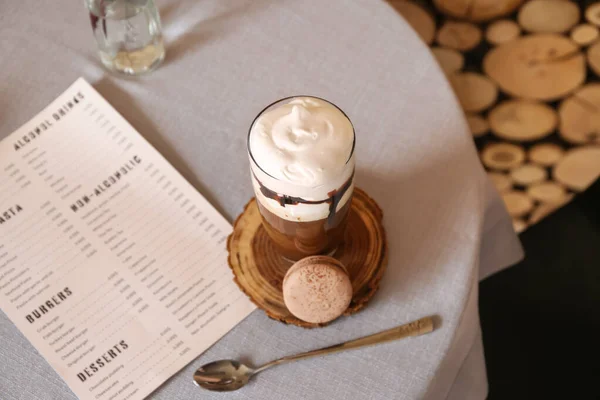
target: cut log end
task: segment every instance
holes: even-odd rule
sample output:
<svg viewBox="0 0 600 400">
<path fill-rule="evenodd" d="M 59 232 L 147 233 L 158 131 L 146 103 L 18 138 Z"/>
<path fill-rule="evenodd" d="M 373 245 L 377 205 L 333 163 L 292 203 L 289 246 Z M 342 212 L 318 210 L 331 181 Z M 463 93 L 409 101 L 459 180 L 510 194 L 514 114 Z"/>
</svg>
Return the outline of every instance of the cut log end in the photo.
<svg viewBox="0 0 600 400">
<path fill-rule="evenodd" d="M 525 158 L 525 152 L 523 148 L 519 146 L 507 143 L 496 143 L 487 146 L 482 152 L 481 156 L 483 164 L 487 167 L 494 170 L 510 170 L 522 164 Z"/>
<path fill-rule="evenodd" d="M 553 171 L 553 175 L 554 179 L 574 191 L 580 192 L 586 189 L 600 176 L 600 146 L 584 146 L 569 150 L 555 167 Z"/>
<path fill-rule="evenodd" d="M 519 38 L 492 49 L 484 56 L 483 67 L 485 73 L 497 83 L 505 93 L 522 98 L 549 101 L 559 99 L 572 92 L 583 83 L 586 77 L 585 57 L 571 40 L 563 36 L 552 34 L 535 34 Z"/>
<path fill-rule="evenodd" d="M 598 38 L 600 33 L 597 27 L 593 25 L 589 24 L 582 24 L 575 27 L 571 32 L 570 36 L 572 40 L 576 43 L 581 46 L 587 46 L 595 42 Z"/>
<path fill-rule="evenodd" d="M 563 148 L 555 144 L 549 143 L 542 143 L 533 146 L 529 151 L 528 156 L 530 161 L 539 165 L 547 167 L 555 165 L 563 156 L 564 152 Z"/>
<path fill-rule="evenodd" d="M 513 186 L 512 180 L 510 176 L 506 174 L 495 172 L 488 172 L 488 176 L 497 190 L 501 193 L 506 192 L 511 190 Z"/>
<path fill-rule="evenodd" d="M 531 186 L 527 188 L 527 194 L 532 198 L 538 201 L 546 203 L 557 204 L 562 204 L 562 203 L 567 195 L 565 188 L 557 182 L 550 181 L 546 182 L 542 182 Z"/>
<path fill-rule="evenodd" d="M 560 105 L 559 109 L 560 123 L 559 131 L 562 138 L 568 142 L 575 144 L 583 144 L 596 143 L 600 144 L 600 84 L 594 83 L 583 86 L 571 96 L 563 101 Z"/>
<path fill-rule="evenodd" d="M 587 60 L 590 67 L 595 74 L 600 77 L 600 41 L 594 44 L 588 48 L 587 53 Z"/>
<path fill-rule="evenodd" d="M 524 193 L 520 191 L 510 191 L 502 194 L 502 198 L 506 207 L 508 212 L 512 217 L 517 218 L 521 217 L 527 214 L 532 210 L 533 206 L 533 202 L 531 198 Z"/>
<path fill-rule="evenodd" d="M 512 222 L 513 224 L 513 229 L 514 229 L 516 233 L 520 233 L 526 230 L 529 224 L 522 219 L 518 218 L 513 218 Z"/>
<path fill-rule="evenodd" d="M 467 122 L 469 126 L 471 132 L 474 137 L 479 137 L 484 135 L 489 129 L 489 125 L 486 119 L 480 115 L 474 114 L 467 114 L 466 116 Z"/>
<path fill-rule="evenodd" d="M 488 42 L 494 45 L 499 45 L 513 40 L 520 36 L 521 30 L 520 26 L 515 22 L 511 20 L 498 20 L 489 25 L 486 31 L 485 37 Z"/>
<path fill-rule="evenodd" d="M 600 26 L 600 3 L 596 3 L 591 5 L 586 9 L 585 13 L 585 17 L 587 21 L 594 25 L 599 26 Z"/>
<path fill-rule="evenodd" d="M 509 14 L 515 10 L 518 6 L 522 4 L 523 0 L 479 0 L 475 1 L 471 0 L 433 0 L 436 8 L 447 15 L 461 19 L 465 19 L 476 22 L 483 22 Z"/>
<path fill-rule="evenodd" d="M 519 11 L 518 16 L 518 23 L 527 31 L 538 33 L 562 33 L 567 31 L 573 27 L 580 19 L 580 11 L 578 6 L 574 3 L 569 1 L 553 0 L 530 0 L 523 5 Z"/>
<path fill-rule="evenodd" d="M 500 137 L 508 140 L 521 141 L 531 141 L 540 139 L 550 134 L 556 127 L 558 122 L 558 118 L 554 109 L 545 104 L 537 102 L 524 100 L 510 100 L 500 104 L 490 111 L 489 116 L 490 127 L 495 134 Z"/>
<path fill-rule="evenodd" d="M 435 22 L 432 16 L 425 10 L 418 5 L 410 1 L 402 0 L 387 0 L 406 20 L 426 44 L 430 44 L 433 42 L 435 35 Z"/>
<path fill-rule="evenodd" d="M 459 71 L 463 68 L 464 64 L 464 56 L 456 50 L 447 48 L 437 47 L 433 47 L 431 50 L 437 61 L 442 69 L 446 75 L 450 75 Z"/>
<path fill-rule="evenodd" d="M 524 164 L 516 168 L 511 171 L 510 175 L 513 181 L 517 184 L 522 186 L 526 186 L 541 182 L 547 179 L 548 175 L 546 169 L 537 165 L 533 164 Z"/>
<path fill-rule="evenodd" d="M 450 76 L 450 82 L 456 94 L 463 109 L 467 112 L 479 112 L 484 110 L 491 106 L 496 100 L 498 93 L 497 87 L 491 80 L 484 76 L 473 72 L 457 73 Z"/>
<path fill-rule="evenodd" d="M 480 28 L 476 25 L 466 22 L 446 21 L 437 33 L 437 42 L 442 46 L 443 46 L 461 51 L 468 51 L 476 47 L 482 41 L 482 33 Z"/>
</svg>

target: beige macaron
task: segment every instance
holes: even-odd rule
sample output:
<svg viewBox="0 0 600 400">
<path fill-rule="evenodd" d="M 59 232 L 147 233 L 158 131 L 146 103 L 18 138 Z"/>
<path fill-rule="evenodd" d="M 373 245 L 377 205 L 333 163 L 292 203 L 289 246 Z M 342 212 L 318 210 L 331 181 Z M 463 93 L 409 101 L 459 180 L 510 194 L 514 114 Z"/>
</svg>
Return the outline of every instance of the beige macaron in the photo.
<svg viewBox="0 0 600 400">
<path fill-rule="evenodd" d="M 298 261 L 288 270 L 283 281 L 283 293 L 284 301 L 289 311 L 298 318 L 304 321 L 312 323 L 325 323 L 333 320 L 342 315 L 349 305 L 352 298 L 352 286 L 345 268 L 342 263 L 329 256 L 311 256 Z"/>
</svg>

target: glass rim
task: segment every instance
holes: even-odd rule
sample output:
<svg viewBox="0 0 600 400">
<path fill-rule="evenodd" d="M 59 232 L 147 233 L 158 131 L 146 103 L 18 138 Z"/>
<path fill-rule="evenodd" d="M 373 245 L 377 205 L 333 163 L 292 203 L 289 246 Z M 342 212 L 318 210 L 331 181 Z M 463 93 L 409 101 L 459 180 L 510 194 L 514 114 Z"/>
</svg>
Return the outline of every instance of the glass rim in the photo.
<svg viewBox="0 0 600 400">
<path fill-rule="evenodd" d="M 353 140 L 351 151 L 344 165 L 348 165 L 355 151 L 356 139 L 356 135 L 354 126 L 351 120 L 348 116 L 342 109 L 332 102 L 321 97 L 309 95 L 292 95 L 276 100 L 269 104 L 260 111 L 250 125 L 247 136 L 247 150 L 252 162 L 266 175 L 277 181 L 282 181 L 282 180 L 273 176 L 264 170 L 255 159 L 250 146 L 250 138 L 253 126 L 261 115 L 270 108 L 276 104 L 288 100 L 304 97 L 321 100 L 333 106 L 340 111 L 349 122 L 352 128 Z"/>
</svg>

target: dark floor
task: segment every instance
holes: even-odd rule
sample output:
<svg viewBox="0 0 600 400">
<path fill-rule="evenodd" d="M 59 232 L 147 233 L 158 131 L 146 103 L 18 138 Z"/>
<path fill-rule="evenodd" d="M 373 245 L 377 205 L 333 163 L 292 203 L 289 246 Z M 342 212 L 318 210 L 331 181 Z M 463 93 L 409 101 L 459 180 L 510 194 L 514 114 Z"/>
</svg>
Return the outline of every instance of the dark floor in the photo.
<svg viewBox="0 0 600 400">
<path fill-rule="evenodd" d="M 520 235 L 526 254 L 524 261 L 485 280 L 480 285 L 480 310 L 491 400 L 516 399 L 600 399 L 600 180 L 573 202 Z"/>
</svg>

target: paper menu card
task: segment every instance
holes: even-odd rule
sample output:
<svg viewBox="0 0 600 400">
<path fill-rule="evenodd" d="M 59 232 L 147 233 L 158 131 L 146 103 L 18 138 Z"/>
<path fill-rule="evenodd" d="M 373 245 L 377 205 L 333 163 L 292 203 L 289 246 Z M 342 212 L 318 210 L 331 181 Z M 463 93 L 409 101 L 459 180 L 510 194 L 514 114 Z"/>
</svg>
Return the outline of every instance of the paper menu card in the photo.
<svg viewBox="0 0 600 400">
<path fill-rule="evenodd" d="M 210 346 L 252 311 L 254 307 L 233 281 L 226 259 L 225 243 L 232 226 L 83 79 L 79 79 L 42 112 L 0 143 L 0 307 L 59 374 L 80 399 L 109 400 L 142 399 Z"/>
</svg>

